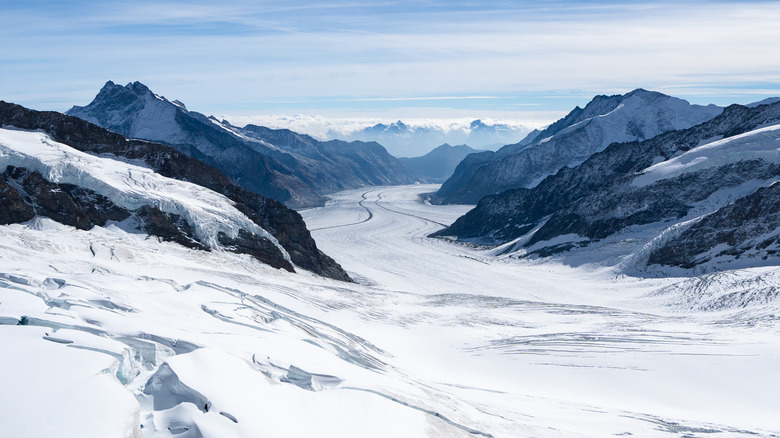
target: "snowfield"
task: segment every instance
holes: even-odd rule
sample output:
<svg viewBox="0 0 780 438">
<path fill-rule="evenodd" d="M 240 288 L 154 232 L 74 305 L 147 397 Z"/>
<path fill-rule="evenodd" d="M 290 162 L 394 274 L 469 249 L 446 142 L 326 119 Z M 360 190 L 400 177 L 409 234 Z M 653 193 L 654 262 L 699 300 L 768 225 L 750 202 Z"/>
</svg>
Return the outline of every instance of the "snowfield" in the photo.
<svg viewBox="0 0 780 438">
<path fill-rule="evenodd" d="M 484 249 L 425 237 L 465 212 L 465 206 L 431 206 L 418 201 L 418 194 L 435 191 L 437 186 L 417 185 L 356 190 L 335 194 L 326 206 L 301 212 L 321 249 L 342 264 L 358 285 L 273 269 L 245 256 L 219 251 L 194 251 L 110 225 L 83 232 L 39 217 L 25 224 L 0 226 L 0 389 L 0 437 L 431 437 L 780 436 L 780 333 L 778 299 L 779 269 L 772 267 L 712 274 L 705 277 L 642 279 L 617 275 L 609 268 L 493 257 Z"/>
</svg>

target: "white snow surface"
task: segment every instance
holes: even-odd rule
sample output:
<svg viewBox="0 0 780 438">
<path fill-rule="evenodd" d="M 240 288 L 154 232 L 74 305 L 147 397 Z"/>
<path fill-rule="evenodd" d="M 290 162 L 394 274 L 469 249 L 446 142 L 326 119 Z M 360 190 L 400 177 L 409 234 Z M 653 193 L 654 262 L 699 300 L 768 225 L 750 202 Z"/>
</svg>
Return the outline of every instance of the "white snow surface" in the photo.
<svg viewBox="0 0 780 438">
<path fill-rule="evenodd" d="M 467 206 L 430 206 L 417 197 L 437 187 L 419 185 L 356 190 L 336 194 L 325 207 L 302 211 L 320 247 L 340 262 L 359 283 L 353 284 L 272 269 L 247 256 L 217 251 L 194 251 L 127 232 L 113 225 L 81 232 L 40 217 L 26 224 L 0 226 L 0 372 L 2 436 L 115 437 L 531 437 L 678 436 L 701 437 L 777 436 L 780 432 L 777 408 L 780 403 L 780 337 L 777 294 L 755 292 L 747 302 L 740 298 L 752 284 L 771 289 L 780 286 L 780 270 L 774 267 L 726 272 L 699 278 L 639 278 L 617 275 L 614 269 L 494 257 L 480 248 L 424 237 L 462 214 Z"/>
<path fill-rule="evenodd" d="M 656 164 L 646 169 L 631 183 L 635 186 L 642 187 L 655 183 L 660 180 L 676 177 L 683 174 L 714 167 L 719 167 L 743 161 L 754 160 L 762 160 L 772 163 L 780 163 L 780 125 L 772 125 L 699 146 L 671 159 Z"/>
<path fill-rule="evenodd" d="M 87 188 L 110 199 L 114 204 L 129 210 L 135 210 L 146 205 L 154 206 L 165 212 L 179 215 L 185 218 L 200 241 L 211 248 L 219 248 L 218 234 L 222 232 L 234 239 L 241 228 L 272 241 L 289 260 L 289 256 L 272 235 L 237 210 L 229 199 L 222 195 L 197 185 L 164 177 L 147 168 L 112 159 L 84 153 L 64 144 L 56 142 L 45 133 L 6 129 L 0 129 L 0 172 L 10 166 L 21 167 L 40 172 L 46 180 L 55 183 L 67 183 Z"/>
</svg>

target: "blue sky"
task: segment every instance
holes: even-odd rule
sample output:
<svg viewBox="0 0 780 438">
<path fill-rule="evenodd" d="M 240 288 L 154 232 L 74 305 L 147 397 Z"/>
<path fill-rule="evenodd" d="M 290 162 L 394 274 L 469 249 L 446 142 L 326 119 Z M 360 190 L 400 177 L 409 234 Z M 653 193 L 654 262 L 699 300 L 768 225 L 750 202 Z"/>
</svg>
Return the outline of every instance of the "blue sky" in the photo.
<svg viewBox="0 0 780 438">
<path fill-rule="evenodd" d="M 158 93 L 185 102 L 189 108 L 210 114 L 313 114 L 334 117 L 377 117 L 391 119 L 423 117 L 485 117 L 549 120 L 599 94 L 623 93 L 640 86 L 702 103 L 747 103 L 780 94 L 780 2 L 502 1 L 418 1 L 412 2 L 288 1 L 176 2 L 154 1 L 0 1 L 0 98 L 38 109 L 67 110 L 72 104 L 86 105 L 108 79 L 120 83 L 140 80 Z"/>
</svg>

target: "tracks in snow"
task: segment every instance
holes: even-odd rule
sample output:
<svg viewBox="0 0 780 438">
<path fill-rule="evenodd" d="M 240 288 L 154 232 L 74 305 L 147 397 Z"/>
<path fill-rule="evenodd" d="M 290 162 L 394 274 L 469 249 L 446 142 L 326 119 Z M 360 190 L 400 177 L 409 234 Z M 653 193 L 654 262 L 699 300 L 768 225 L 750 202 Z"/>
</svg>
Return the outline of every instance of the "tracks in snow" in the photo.
<svg viewBox="0 0 780 438">
<path fill-rule="evenodd" d="M 365 206 L 368 200 L 367 196 L 371 191 L 371 190 L 361 193 L 361 199 L 357 204 L 368 213 L 368 217 L 358 221 L 345 224 L 335 225 L 310 229 L 310 231 L 317 231 L 354 226 L 368 222 L 374 218 L 374 214 L 369 207 Z M 449 225 L 420 216 L 392 209 L 380 203 L 383 199 L 383 195 L 387 192 L 383 191 L 378 193 L 377 194 L 377 199 L 372 201 L 373 205 L 392 213 L 415 218 L 430 223 L 438 225 L 442 227 L 446 227 Z"/>
<path fill-rule="evenodd" d="M 367 200 L 367 195 L 370 191 L 367 191 L 362 194 L 362 199 L 358 203 L 368 214 L 367 218 L 356 222 L 345 224 L 315 228 L 310 229 L 310 231 L 317 231 L 329 229 L 339 228 L 357 225 L 370 221 L 374 216 L 372 211 L 364 204 Z"/>
</svg>

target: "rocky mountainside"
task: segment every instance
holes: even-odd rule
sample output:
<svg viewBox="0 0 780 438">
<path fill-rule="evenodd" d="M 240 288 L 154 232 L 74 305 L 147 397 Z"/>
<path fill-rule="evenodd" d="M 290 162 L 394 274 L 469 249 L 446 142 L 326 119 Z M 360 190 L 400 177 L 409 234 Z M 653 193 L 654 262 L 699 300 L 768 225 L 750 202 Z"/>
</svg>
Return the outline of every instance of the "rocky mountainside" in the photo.
<svg viewBox="0 0 780 438">
<path fill-rule="evenodd" d="M 494 154 L 482 154 L 479 158 L 463 161 L 452 175 L 432 197 L 432 203 L 477 203 L 482 196 L 499 193 L 512 188 L 531 188 L 547 176 L 554 174 L 562 168 L 576 166 L 595 153 L 605 149 L 609 144 L 617 142 L 642 141 L 672 130 L 685 129 L 713 118 L 722 111 L 721 107 L 692 105 L 685 101 L 655 92 L 638 89 L 624 95 L 597 96 L 583 108 L 577 107 L 567 115 L 541 132 L 533 132 L 520 143 L 504 146 Z"/>
<path fill-rule="evenodd" d="M 467 156 L 470 154 L 481 152 L 466 145 L 460 145 L 452 146 L 445 143 L 423 156 L 410 158 L 399 158 L 400 162 L 410 169 L 418 173 L 421 177 L 430 182 L 442 182 L 451 176 L 458 164 Z"/>
<path fill-rule="evenodd" d="M 532 188 L 515 189 L 483 198 L 475 208 L 437 235 L 494 244 L 507 244 L 500 250 L 525 255 L 578 254 L 595 260 L 607 252 L 625 255 L 635 251 L 634 261 L 687 268 L 705 264 L 730 263 L 741 255 L 756 260 L 775 255 L 774 234 L 780 225 L 776 215 L 777 189 L 773 184 L 780 179 L 780 102 L 751 108 L 733 104 L 712 120 L 685 130 L 668 132 L 643 142 L 615 143 L 573 168 L 565 168 Z"/>
<path fill-rule="evenodd" d="M 38 112 L 10 103 L 0 102 L 0 125 L 11 139 L 5 141 L 0 181 L 1 223 L 25 222 L 36 215 L 46 216 L 62 223 L 85 229 L 111 221 L 132 219 L 143 232 L 198 249 L 218 247 L 236 252 L 251 254 L 265 263 L 291 270 L 292 264 L 327 277 L 348 281 L 349 277 L 337 263 L 318 249 L 299 214 L 278 202 L 234 185 L 219 171 L 197 160 L 164 145 L 140 140 L 128 140 L 120 135 L 78 118 L 54 112 Z M 201 188 L 184 188 L 168 182 L 158 191 L 130 202 L 130 198 L 147 186 L 130 178 L 124 178 L 118 185 L 135 184 L 142 187 L 119 192 L 99 175 L 92 175 L 90 166 L 78 166 L 85 160 L 94 160 L 96 169 L 134 166 L 135 170 L 119 169 L 114 172 L 144 175 L 159 186 L 162 177 L 186 182 Z M 17 147 L 16 140 L 26 143 L 28 149 L 39 142 L 55 145 L 58 152 L 76 160 L 73 165 L 66 162 L 58 164 L 47 163 Z M 183 204 L 172 194 L 164 194 L 169 191 L 185 190 L 189 204 Z M 31 142 L 25 137 L 15 138 L 14 133 L 46 136 Z M 226 219 L 215 205 L 221 205 L 234 216 Z M 213 205 L 201 205 L 212 199 Z M 79 151 L 90 155 L 78 156 Z M 40 151 L 44 156 L 50 152 Z"/>
<path fill-rule="evenodd" d="M 285 130 L 274 130 L 250 125 L 244 128 L 237 128 L 226 122 L 189 110 L 179 101 L 169 101 L 137 81 L 120 87 L 109 80 L 90 104 L 84 107 L 74 106 L 67 113 L 98 125 L 127 137 L 164 143 L 219 170 L 237 184 L 247 189 L 278 200 L 293 208 L 321 205 L 324 201 L 323 195 L 330 192 L 369 185 L 386 184 L 404 184 L 413 182 L 417 179 L 379 144 L 358 142 L 320 142 L 310 137 Z"/>
</svg>

